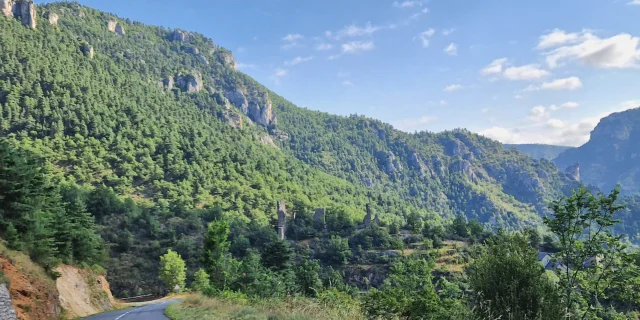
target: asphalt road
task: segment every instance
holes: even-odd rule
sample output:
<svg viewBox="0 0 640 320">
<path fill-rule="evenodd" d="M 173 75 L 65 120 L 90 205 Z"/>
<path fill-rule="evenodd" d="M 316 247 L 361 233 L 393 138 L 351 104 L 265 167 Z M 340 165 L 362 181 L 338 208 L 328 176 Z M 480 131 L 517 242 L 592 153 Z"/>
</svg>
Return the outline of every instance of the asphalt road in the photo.
<svg viewBox="0 0 640 320">
<path fill-rule="evenodd" d="M 167 300 L 155 302 L 132 308 L 91 316 L 83 319 L 90 320 L 170 320 L 164 314 L 165 309 L 171 304 L 180 301 L 179 299 L 170 299 L 172 300 Z"/>
</svg>

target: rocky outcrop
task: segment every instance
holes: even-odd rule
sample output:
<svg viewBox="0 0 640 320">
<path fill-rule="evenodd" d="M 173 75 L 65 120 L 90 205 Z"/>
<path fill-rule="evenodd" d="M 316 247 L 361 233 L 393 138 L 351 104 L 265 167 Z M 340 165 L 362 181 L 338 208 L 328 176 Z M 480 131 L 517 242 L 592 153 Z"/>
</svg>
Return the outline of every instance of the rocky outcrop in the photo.
<svg viewBox="0 0 640 320">
<path fill-rule="evenodd" d="M 566 168 L 565 173 L 567 173 L 569 177 L 576 181 L 580 181 L 580 165 L 577 163 L 574 164 Z"/>
<path fill-rule="evenodd" d="M 272 104 L 266 92 L 259 92 L 249 100 L 248 107 L 248 111 L 247 115 L 255 122 L 263 126 L 276 125 L 276 118 L 273 112 L 272 108 Z"/>
<path fill-rule="evenodd" d="M 286 206 L 284 200 L 280 200 L 277 204 L 278 209 L 277 210 L 277 230 L 279 239 L 283 240 L 285 239 L 286 225 Z"/>
<path fill-rule="evenodd" d="M 185 52 L 195 55 L 199 55 L 200 53 L 199 49 L 195 47 L 187 46 L 185 46 L 184 49 Z"/>
<path fill-rule="evenodd" d="M 198 55 L 198 58 L 201 63 L 205 65 L 209 65 L 209 61 L 203 56 L 202 55 Z"/>
<path fill-rule="evenodd" d="M 433 176 L 433 172 L 425 163 L 425 161 L 421 154 L 415 153 L 412 153 L 409 159 L 409 164 L 411 167 L 419 172 L 421 177 L 429 176 Z"/>
<path fill-rule="evenodd" d="M 453 156 L 461 156 L 464 150 L 464 144 L 460 141 L 456 139 L 452 139 L 454 140 L 449 140 L 445 145 L 445 150 L 448 155 Z"/>
<path fill-rule="evenodd" d="M 113 32 L 121 36 L 125 34 L 126 32 L 124 27 L 117 21 L 112 20 L 107 23 L 107 27 L 110 32 Z"/>
<path fill-rule="evenodd" d="M 23 25 L 25 25 L 33 29 L 35 29 L 37 25 L 36 7 L 32 0 L 0 0 L 0 11 L 7 17 L 11 17 L 20 19 Z"/>
<path fill-rule="evenodd" d="M 188 43 L 191 39 L 192 35 L 179 29 L 177 29 L 171 34 L 170 39 L 172 41 L 176 41 L 184 43 Z"/>
<path fill-rule="evenodd" d="M 387 151 L 385 154 L 385 160 L 384 169 L 387 174 L 392 174 L 396 172 L 402 171 L 403 168 L 401 164 L 397 158 L 391 151 Z"/>
<path fill-rule="evenodd" d="M 176 79 L 175 84 L 180 89 L 184 92 L 192 93 L 201 91 L 204 87 L 202 76 L 199 72 L 194 72 L 194 74 L 179 74 Z"/>
<path fill-rule="evenodd" d="M 244 92 L 241 90 L 237 89 L 235 90 L 227 91 L 223 94 L 229 101 L 232 104 L 242 111 L 243 113 L 247 114 L 248 112 L 248 101 L 246 97 Z"/>
<path fill-rule="evenodd" d="M 163 80 L 163 84 L 167 91 L 171 91 L 174 87 L 175 83 L 174 77 L 172 76 L 170 76 Z"/>
<path fill-rule="evenodd" d="M 94 48 L 88 44 L 87 45 L 86 43 L 81 45 L 80 49 L 84 54 L 86 56 L 91 59 L 94 57 Z"/>
<path fill-rule="evenodd" d="M 218 54 L 218 56 L 219 62 L 225 66 L 226 67 L 232 68 L 235 70 L 237 69 L 237 65 L 235 60 L 231 53 L 227 51 L 223 51 Z"/>
<path fill-rule="evenodd" d="M 274 142 L 271 136 L 267 135 L 263 135 L 265 136 L 261 136 L 259 140 L 262 144 L 273 147 L 277 149 L 279 149 L 277 145 Z"/>
<path fill-rule="evenodd" d="M 110 290 L 109 284 L 103 275 L 95 274 L 92 271 L 80 269 L 76 267 L 67 265 L 60 265 L 54 270 L 61 275 L 56 280 L 56 287 L 59 293 L 60 303 L 66 312 L 66 314 L 72 318 L 83 317 L 113 309 L 115 306 L 115 301 Z"/>
<path fill-rule="evenodd" d="M 7 287 L 4 283 L 0 283 L 0 320 L 17 320 L 17 314 L 12 304 L 10 295 L 9 291 Z"/>
<path fill-rule="evenodd" d="M 47 18 L 50 24 L 53 25 L 57 25 L 58 23 L 59 17 L 56 13 L 50 12 L 49 12 L 47 16 Z"/>
<path fill-rule="evenodd" d="M 457 162 L 452 166 L 451 170 L 454 171 L 460 172 L 465 178 L 472 182 L 476 183 L 478 180 L 477 176 L 473 167 L 471 163 L 466 160 L 462 160 Z"/>
<path fill-rule="evenodd" d="M 232 111 L 228 110 L 224 110 L 221 115 L 222 121 L 226 123 L 235 128 L 242 129 L 243 127 L 243 120 L 242 116 Z"/>
</svg>

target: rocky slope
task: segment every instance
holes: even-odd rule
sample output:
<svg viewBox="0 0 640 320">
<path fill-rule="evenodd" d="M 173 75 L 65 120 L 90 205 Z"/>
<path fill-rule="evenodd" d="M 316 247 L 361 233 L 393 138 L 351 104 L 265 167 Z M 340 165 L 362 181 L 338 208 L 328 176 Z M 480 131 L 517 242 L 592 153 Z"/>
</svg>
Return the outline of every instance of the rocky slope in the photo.
<svg viewBox="0 0 640 320">
<path fill-rule="evenodd" d="M 594 185 L 603 190 L 608 191 L 620 184 L 624 194 L 635 195 L 640 194 L 640 164 L 639 160 L 640 154 L 640 108 L 612 114 L 602 119 L 591 133 L 590 140 L 579 148 L 567 150 L 558 156 L 554 161 L 560 168 L 566 168 L 577 163 L 580 169 L 580 180 L 586 184 Z"/>
</svg>

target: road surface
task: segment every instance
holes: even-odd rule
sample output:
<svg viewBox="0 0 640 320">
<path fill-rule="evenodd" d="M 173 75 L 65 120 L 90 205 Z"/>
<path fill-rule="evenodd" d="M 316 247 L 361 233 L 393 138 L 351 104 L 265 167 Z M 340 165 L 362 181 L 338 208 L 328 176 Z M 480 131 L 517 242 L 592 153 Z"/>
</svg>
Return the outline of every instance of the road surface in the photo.
<svg viewBox="0 0 640 320">
<path fill-rule="evenodd" d="M 180 299 L 173 299 L 169 300 L 166 300 L 149 303 L 136 307 L 112 312 L 104 313 L 88 317 L 82 319 L 89 320 L 168 320 L 169 318 L 164 315 L 165 309 L 171 304 L 180 301 Z"/>
</svg>

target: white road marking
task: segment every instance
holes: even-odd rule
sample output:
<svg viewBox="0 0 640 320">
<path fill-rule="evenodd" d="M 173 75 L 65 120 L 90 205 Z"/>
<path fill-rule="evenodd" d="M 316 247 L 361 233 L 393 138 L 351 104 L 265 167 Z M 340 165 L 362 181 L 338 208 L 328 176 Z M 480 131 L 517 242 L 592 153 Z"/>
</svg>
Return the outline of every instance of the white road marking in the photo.
<svg viewBox="0 0 640 320">
<path fill-rule="evenodd" d="M 154 304 L 148 304 L 139 308 L 134 308 L 131 310 L 121 315 L 114 319 L 114 320 L 118 320 L 130 313 L 134 311 L 140 310 L 146 308 L 148 306 L 156 304 L 157 303 L 152 303 Z"/>
</svg>

